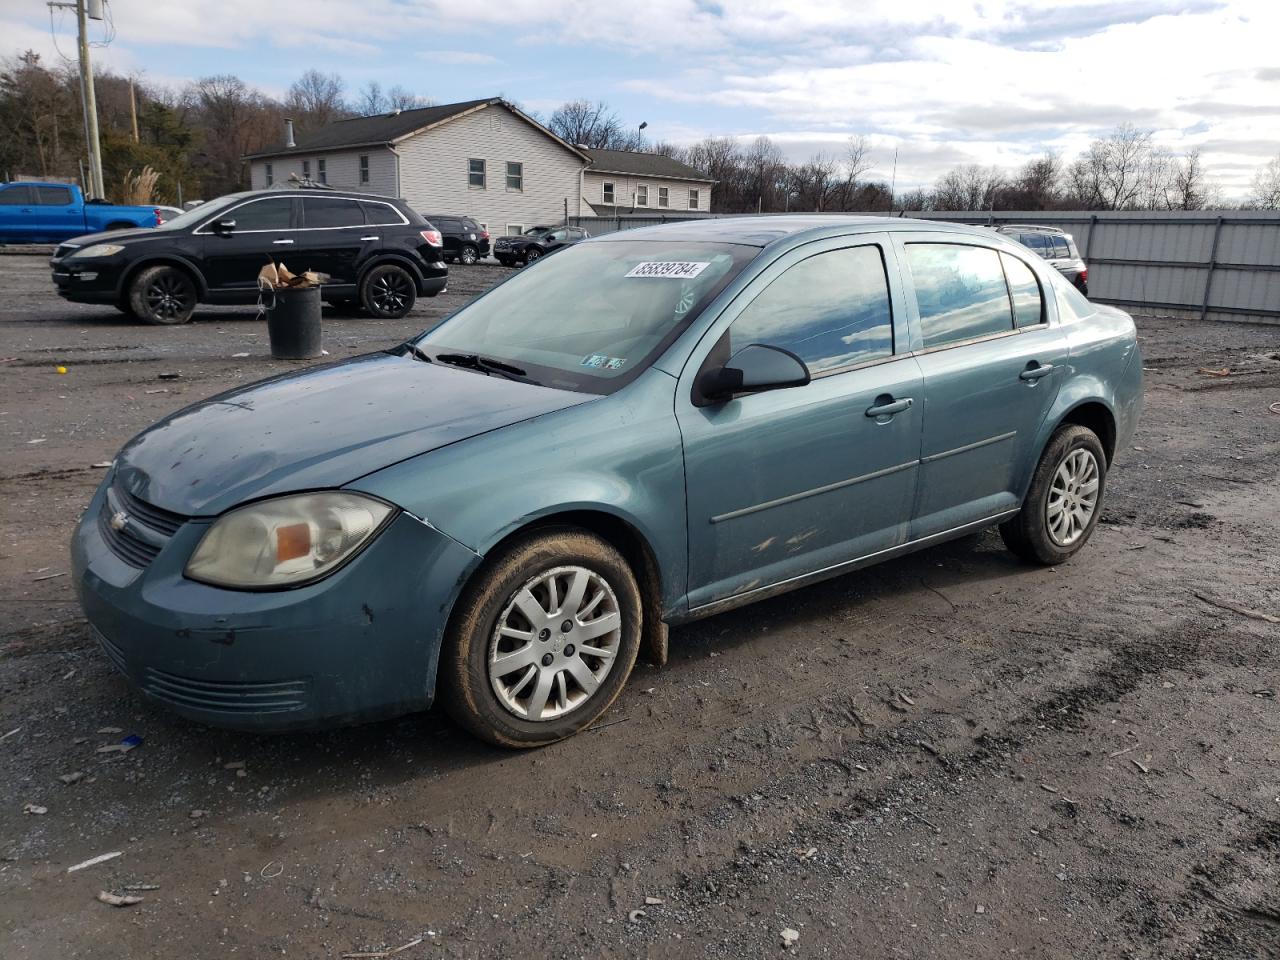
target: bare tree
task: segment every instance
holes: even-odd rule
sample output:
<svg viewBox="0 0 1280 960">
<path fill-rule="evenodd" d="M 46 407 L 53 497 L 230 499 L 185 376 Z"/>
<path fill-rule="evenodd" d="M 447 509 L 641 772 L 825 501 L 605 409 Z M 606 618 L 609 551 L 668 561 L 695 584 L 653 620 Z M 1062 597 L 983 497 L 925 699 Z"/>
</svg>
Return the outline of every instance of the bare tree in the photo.
<svg viewBox="0 0 1280 960">
<path fill-rule="evenodd" d="M 859 205 L 855 199 L 861 179 L 871 166 L 869 141 L 863 134 L 848 137 L 844 159 L 844 180 L 832 200 L 832 206 L 842 210 L 850 210 L 859 209 Z"/>
<path fill-rule="evenodd" d="M 1057 154 L 1048 151 L 1044 156 L 1026 162 L 1002 192 L 998 202 L 1006 209 L 1029 210 L 1045 210 L 1057 206 L 1061 192 L 1062 162 Z"/>
<path fill-rule="evenodd" d="M 943 174 L 935 183 L 932 195 L 932 208 L 938 210 L 968 211 L 993 209 L 997 204 L 998 196 L 1005 184 L 1005 175 L 996 167 L 985 167 L 975 164 L 967 164 L 953 169 Z"/>
<path fill-rule="evenodd" d="M 603 101 L 576 100 L 564 104 L 553 112 L 548 123 L 548 128 L 562 139 L 572 144 L 595 149 L 628 149 L 628 141 L 617 114 Z"/>
<path fill-rule="evenodd" d="M 803 164 L 791 168 L 789 177 L 790 189 L 788 199 L 795 198 L 788 205 L 790 209 L 820 212 L 829 209 L 833 198 L 841 184 L 835 177 L 839 166 L 834 157 L 820 151 Z"/>
<path fill-rule="evenodd" d="M 343 99 L 344 83 L 337 73 L 325 74 L 311 68 L 290 86 L 285 105 L 302 130 L 315 130 L 350 114 Z"/>
<path fill-rule="evenodd" d="M 1164 158 L 1158 156 L 1153 146 L 1153 131 L 1139 129 L 1131 124 L 1122 124 L 1106 137 L 1094 140 L 1087 149 L 1069 168 L 1068 174 L 1071 190 L 1077 200 L 1090 209 L 1131 209 L 1140 207 L 1155 196 L 1154 181 L 1167 171 Z"/>
<path fill-rule="evenodd" d="M 388 99 L 379 82 L 371 79 L 360 91 L 354 104 L 355 111 L 362 116 L 370 116 L 389 112 Z"/>
<path fill-rule="evenodd" d="M 1280 153 L 1258 169 L 1253 181 L 1249 203 L 1253 208 L 1272 210 L 1280 209 Z"/>
<path fill-rule="evenodd" d="M 1167 206 L 1171 209 L 1196 210 L 1220 203 L 1216 188 L 1207 183 L 1199 149 L 1191 149 L 1175 164 L 1166 195 Z"/>
<path fill-rule="evenodd" d="M 744 211 L 775 211 L 781 207 L 787 185 L 787 165 L 781 150 L 766 136 L 759 136 L 741 157 L 740 205 Z"/>
</svg>

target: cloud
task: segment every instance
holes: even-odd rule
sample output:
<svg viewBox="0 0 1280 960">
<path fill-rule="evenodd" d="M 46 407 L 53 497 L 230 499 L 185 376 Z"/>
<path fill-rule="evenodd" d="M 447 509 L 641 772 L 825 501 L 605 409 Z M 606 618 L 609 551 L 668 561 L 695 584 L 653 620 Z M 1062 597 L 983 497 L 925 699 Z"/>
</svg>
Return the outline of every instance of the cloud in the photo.
<svg viewBox="0 0 1280 960">
<path fill-rule="evenodd" d="M 431 62 L 444 64 L 467 65 L 474 65 L 495 64 L 500 62 L 498 58 L 488 54 L 476 52 L 456 50 L 430 50 L 417 53 L 418 58 Z"/>
</svg>

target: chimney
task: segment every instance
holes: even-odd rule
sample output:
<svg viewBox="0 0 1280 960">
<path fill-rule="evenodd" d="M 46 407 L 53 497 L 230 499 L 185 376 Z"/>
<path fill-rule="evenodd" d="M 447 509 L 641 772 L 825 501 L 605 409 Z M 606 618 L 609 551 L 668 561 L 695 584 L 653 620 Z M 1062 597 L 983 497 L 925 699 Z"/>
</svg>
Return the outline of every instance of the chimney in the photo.
<svg viewBox="0 0 1280 960">
<path fill-rule="evenodd" d="M 288 148 L 294 148 L 296 145 L 294 134 L 294 122 L 292 118 L 285 118 L 285 127 L 286 141 L 285 146 Z"/>
</svg>

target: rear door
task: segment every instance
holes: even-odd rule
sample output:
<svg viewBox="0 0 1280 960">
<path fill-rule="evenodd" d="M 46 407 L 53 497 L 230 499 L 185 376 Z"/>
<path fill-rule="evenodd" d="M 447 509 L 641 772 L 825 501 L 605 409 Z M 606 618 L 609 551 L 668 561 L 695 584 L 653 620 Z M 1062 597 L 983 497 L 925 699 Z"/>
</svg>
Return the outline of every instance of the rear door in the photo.
<svg viewBox="0 0 1280 960">
<path fill-rule="evenodd" d="M 955 234 L 900 234 L 898 242 L 908 294 L 913 343 L 924 380 L 923 428 L 919 484 L 911 530 L 913 540 L 991 518 L 1017 508 L 1038 452 L 1032 446 L 1062 381 L 1068 345 L 1047 302 L 1045 284 L 1032 267 L 1033 258 L 1017 256 Z"/>
<path fill-rule="evenodd" d="M 258 272 L 270 261 L 282 262 L 294 272 L 301 269 L 294 254 L 300 216 L 300 202 L 298 198 L 283 195 L 251 199 L 216 215 L 196 229 L 202 245 L 206 279 L 211 292 L 243 299 L 256 295 Z M 236 225 L 228 235 L 213 233 L 213 221 L 232 220 Z"/>
<path fill-rule="evenodd" d="M 0 240 L 11 242 L 26 242 L 32 237 L 37 221 L 34 192 L 32 188 L 23 184 L 16 184 L 0 189 Z"/>
<path fill-rule="evenodd" d="M 332 286 L 352 286 L 356 283 L 360 266 L 369 255 L 381 247 L 381 233 L 376 229 L 368 229 L 359 200 L 337 197 L 304 196 L 302 200 L 303 218 L 290 255 L 296 265 L 290 267 L 296 272 L 311 270 L 328 275 Z"/>
<path fill-rule="evenodd" d="M 442 234 L 444 253 L 446 257 L 452 259 L 460 255 L 462 224 L 458 219 L 449 217 L 438 217 L 429 219 L 432 226 Z"/>
</svg>

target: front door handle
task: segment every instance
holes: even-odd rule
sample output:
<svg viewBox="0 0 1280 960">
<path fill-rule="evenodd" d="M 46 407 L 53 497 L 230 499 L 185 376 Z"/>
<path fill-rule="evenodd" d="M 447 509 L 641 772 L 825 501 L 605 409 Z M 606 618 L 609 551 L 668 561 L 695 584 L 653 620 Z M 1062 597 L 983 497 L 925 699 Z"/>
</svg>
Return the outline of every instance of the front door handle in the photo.
<svg viewBox="0 0 1280 960">
<path fill-rule="evenodd" d="M 295 241 L 291 239 L 278 239 L 273 241 L 273 245 L 292 245 Z"/>
<path fill-rule="evenodd" d="M 376 241 L 381 238 L 378 236 L 364 236 L 359 239 L 362 241 Z"/>
<path fill-rule="evenodd" d="M 913 398 L 907 397 L 896 401 L 888 396 L 877 398 L 877 403 L 866 409 L 865 415 L 870 418 L 890 417 L 908 409 L 913 405 Z"/>
<path fill-rule="evenodd" d="M 1030 365 L 1019 374 L 1019 378 L 1024 381 L 1033 382 L 1052 373 L 1055 368 L 1053 364 L 1037 364 L 1035 365 Z"/>
</svg>

